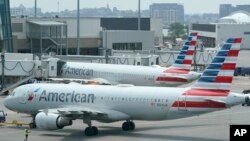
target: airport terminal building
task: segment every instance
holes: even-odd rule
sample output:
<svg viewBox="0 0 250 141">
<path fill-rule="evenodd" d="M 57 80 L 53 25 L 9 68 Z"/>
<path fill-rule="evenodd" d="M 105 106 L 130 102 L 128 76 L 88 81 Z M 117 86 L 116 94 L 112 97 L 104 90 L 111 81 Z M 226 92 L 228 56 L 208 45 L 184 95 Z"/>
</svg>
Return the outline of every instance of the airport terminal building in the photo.
<svg viewBox="0 0 250 141">
<path fill-rule="evenodd" d="M 102 55 L 104 49 L 123 50 L 153 50 L 155 45 L 158 45 L 162 43 L 162 20 L 155 18 L 141 18 L 141 30 L 138 30 L 138 22 L 137 18 L 104 18 L 93 17 L 89 18 L 80 18 L 80 55 Z M 76 18 L 63 17 L 61 18 L 44 18 L 40 17 L 36 18 L 32 17 L 12 17 L 12 27 L 14 48 L 14 52 L 27 53 L 33 53 L 38 54 L 42 52 L 42 54 L 47 53 L 51 51 L 57 52 L 57 54 L 76 54 L 77 48 L 77 22 Z M 0 34 L 2 31 L 2 26 L 0 26 Z M 0 40 L 2 40 L 1 35 Z"/>
<path fill-rule="evenodd" d="M 242 37 L 243 40 L 242 43 L 241 49 L 250 49 L 250 17 L 249 13 L 241 11 L 239 11 L 231 14 L 228 16 L 220 18 L 217 23 L 205 24 L 191 24 L 190 28 L 190 32 L 197 32 L 199 33 L 198 37 L 202 42 L 205 47 L 212 47 L 221 46 L 228 38 L 233 37 Z"/>
</svg>

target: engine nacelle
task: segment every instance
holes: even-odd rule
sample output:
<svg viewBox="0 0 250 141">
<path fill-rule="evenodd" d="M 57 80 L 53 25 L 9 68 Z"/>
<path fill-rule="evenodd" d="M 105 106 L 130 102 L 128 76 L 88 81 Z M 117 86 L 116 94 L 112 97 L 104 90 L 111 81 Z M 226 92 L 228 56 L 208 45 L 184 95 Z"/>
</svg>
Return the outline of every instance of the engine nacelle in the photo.
<svg viewBox="0 0 250 141">
<path fill-rule="evenodd" d="M 68 118 L 64 117 L 61 117 L 60 115 L 52 113 L 47 113 L 47 114 L 43 112 L 41 112 L 36 115 L 35 120 L 37 127 L 42 129 L 51 130 L 61 129 L 65 126 L 73 125 L 72 124 L 72 120 Z"/>
</svg>

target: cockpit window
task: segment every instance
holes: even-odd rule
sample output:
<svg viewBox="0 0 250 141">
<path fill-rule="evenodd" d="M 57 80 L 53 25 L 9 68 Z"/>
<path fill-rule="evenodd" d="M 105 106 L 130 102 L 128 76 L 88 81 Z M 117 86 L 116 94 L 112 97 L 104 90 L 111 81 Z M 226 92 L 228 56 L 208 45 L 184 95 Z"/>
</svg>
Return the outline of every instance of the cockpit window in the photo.
<svg viewBox="0 0 250 141">
<path fill-rule="evenodd" d="M 15 94 L 14 90 L 13 92 L 11 92 L 10 96 L 14 96 Z"/>
</svg>

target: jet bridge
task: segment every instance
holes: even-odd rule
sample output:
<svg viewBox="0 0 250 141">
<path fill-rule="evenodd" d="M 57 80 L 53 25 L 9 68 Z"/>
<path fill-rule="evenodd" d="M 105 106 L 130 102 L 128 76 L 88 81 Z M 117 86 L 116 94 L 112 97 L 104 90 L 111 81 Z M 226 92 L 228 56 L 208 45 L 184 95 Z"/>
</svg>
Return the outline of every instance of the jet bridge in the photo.
<svg viewBox="0 0 250 141">
<path fill-rule="evenodd" d="M 1 83 L 1 90 L 0 95 L 9 90 L 14 88 L 19 85 L 33 78 L 41 77 L 41 63 L 39 59 L 32 54 L 9 53 L 1 53 L 0 67 Z"/>
</svg>

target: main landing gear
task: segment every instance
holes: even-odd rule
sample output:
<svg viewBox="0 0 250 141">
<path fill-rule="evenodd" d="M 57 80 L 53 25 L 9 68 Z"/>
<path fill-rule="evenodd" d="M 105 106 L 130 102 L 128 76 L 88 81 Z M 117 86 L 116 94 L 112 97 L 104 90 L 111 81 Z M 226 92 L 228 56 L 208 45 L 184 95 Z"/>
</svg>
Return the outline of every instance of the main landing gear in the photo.
<svg viewBox="0 0 250 141">
<path fill-rule="evenodd" d="M 122 129 L 125 131 L 134 130 L 135 129 L 135 125 L 133 121 L 127 121 L 122 124 Z"/>
<path fill-rule="evenodd" d="M 36 128 L 37 126 L 35 122 L 35 115 L 32 115 L 32 121 L 33 122 L 29 123 L 29 127 L 32 128 Z"/>
<path fill-rule="evenodd" d="M 85 128 L 85 135 L 88 136 L 94 136 L 98 135 L 98 128 L 94 126 L 92 126 L 91 121 L 92 120 L 88 117 L 87 117 L 85 118 L 84 118 L 83 122 L 87 124 L 88 126 L 89 127 Z"/>
<path fill-rule="evenodd" d="M 86 118 L 82 121 L 88 125 L 88 126 L 85 130 L 85 135 L 88 136 L 94 136 L 98 135 L 98 128 L 94 126 L 92 126 L 90 118 Z M 130 121 L 128 120 L 122 124 L 122 129 L 125 131 L 130 131 L 135 129 L 135 125 L 133 121 Z"/>
<path fill-rule="evenodd" d="M 90 126 L 86 128 L 85 131 L 85 135 L 88 136 L 93 136 L 98 135 L 98 128 L 94 126 Z"/>
</svg>

